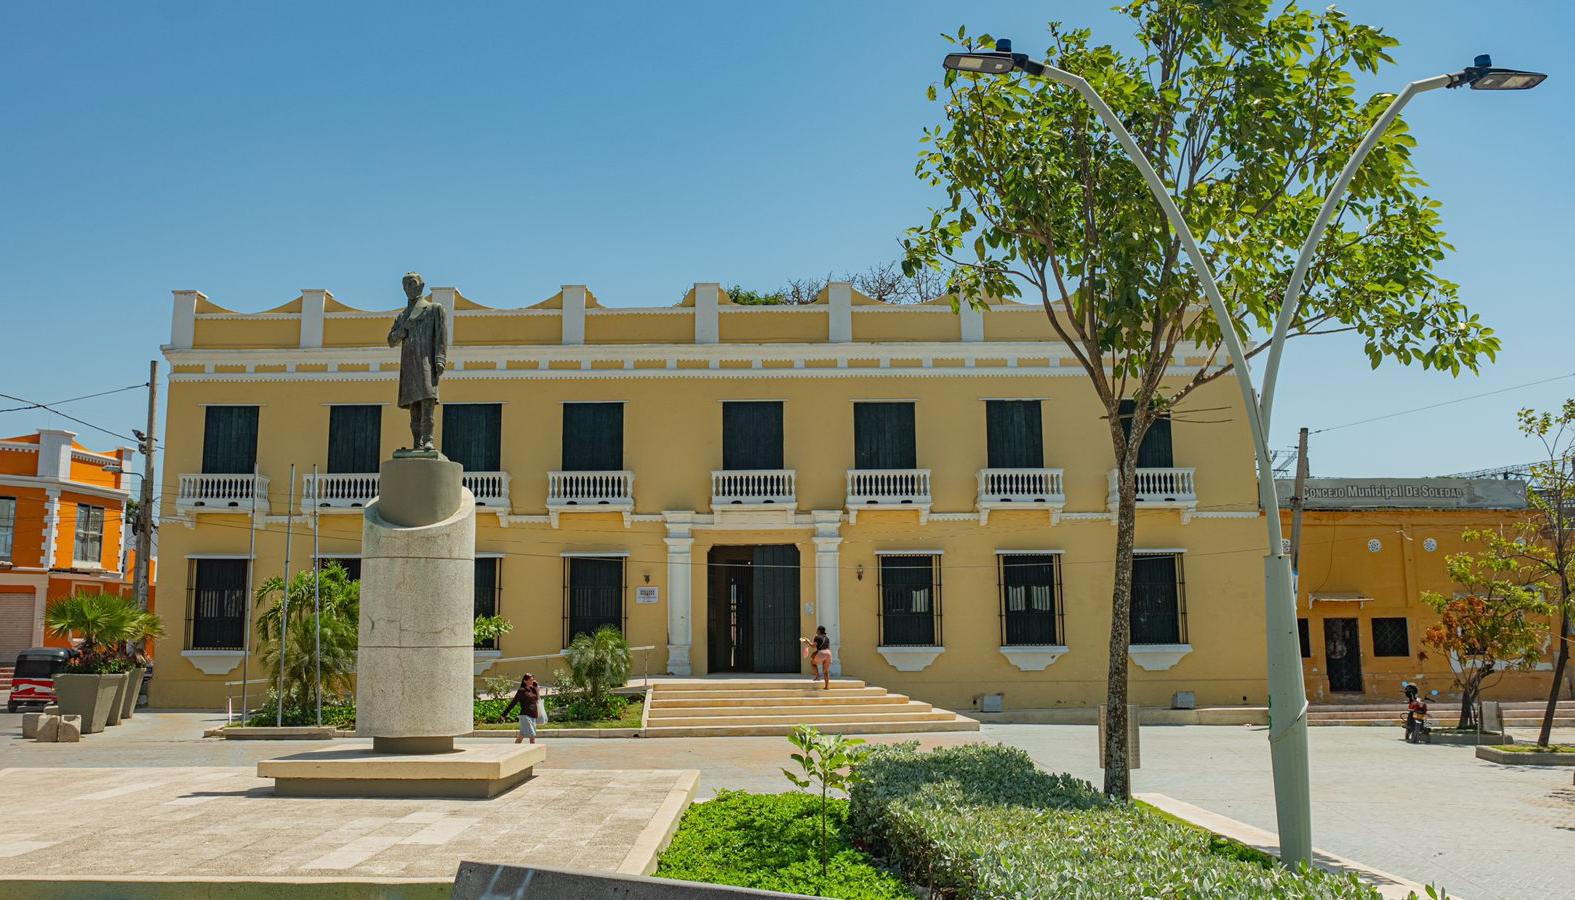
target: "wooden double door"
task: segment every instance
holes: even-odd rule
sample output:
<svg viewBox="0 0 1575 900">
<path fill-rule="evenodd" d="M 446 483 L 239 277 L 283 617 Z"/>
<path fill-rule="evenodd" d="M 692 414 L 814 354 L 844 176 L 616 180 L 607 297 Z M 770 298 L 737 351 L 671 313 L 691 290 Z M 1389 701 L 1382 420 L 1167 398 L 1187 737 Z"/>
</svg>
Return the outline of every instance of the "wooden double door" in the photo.
<svg viewBox="0 0 1575 900">
<path fill-rule="evenodd" d="M 801 671 L 799 598 L 800 569 L 798 548 L 794 545 L 716 546 L 708 554 L 708 671 L 713 672 L 796 673 Z"/>
</svg>

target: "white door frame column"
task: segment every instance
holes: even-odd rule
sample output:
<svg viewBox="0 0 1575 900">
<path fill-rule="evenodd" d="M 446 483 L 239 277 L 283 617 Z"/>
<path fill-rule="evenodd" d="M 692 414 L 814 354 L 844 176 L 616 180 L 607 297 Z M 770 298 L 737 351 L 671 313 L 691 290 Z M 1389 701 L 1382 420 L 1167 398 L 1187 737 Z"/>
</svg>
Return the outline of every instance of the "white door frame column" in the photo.
<svg viewBox="0 0 1575 900">
<path fill-rule="evenodd" d="M 840 535 L 841 512 L 816 510 L 813 514 L 816 530 L 813 540 L 815 545 L 815 583 L 818 623 L 826 628 L 831 644 L 832 656 L 831 675 L 842 675 L 842 663 L 840 629 L 840 545 L 843 539 Z"/>
<path fill-rule="evenodd" d="M 691 659 L 692 631 L 691 617 L 692 595 L 692 512 L 664 512 L 667 528 L 667 537 L 663 539 L 667 547 L 668 674 L 682 676 L 692 675 L 693 670 Z"/>
</svg>

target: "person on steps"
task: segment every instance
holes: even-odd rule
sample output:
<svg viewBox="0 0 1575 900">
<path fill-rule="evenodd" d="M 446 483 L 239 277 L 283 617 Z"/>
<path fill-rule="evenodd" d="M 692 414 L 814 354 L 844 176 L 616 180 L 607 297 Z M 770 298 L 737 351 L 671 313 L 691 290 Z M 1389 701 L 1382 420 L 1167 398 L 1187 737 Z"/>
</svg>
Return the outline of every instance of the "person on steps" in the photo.
<svg viewBox="0 0 1575 900">
<path fill-rule="evenodd" d="M 813 638 L 799 638 L 805 646 L 806 654 L 810 656 L 812 668 L 811 681 L 823 681 L 824 689 L 829 690 L 830 665 L 832 660 L 831 645 L 825 626 L 818 626 Z"/>
<path fill-rule="evenodd" d="M 531 673 L 525 673 L 521 679 L 520 685 L 502 714 L 505 720 L 515 707 L 519 707 L 519 732 L 516 738 L 516 744 L 521 743 L 527 736 L 533 745 L 536 741 L 536 728 L 540 698 L 540 687 Z"/>
</svg>

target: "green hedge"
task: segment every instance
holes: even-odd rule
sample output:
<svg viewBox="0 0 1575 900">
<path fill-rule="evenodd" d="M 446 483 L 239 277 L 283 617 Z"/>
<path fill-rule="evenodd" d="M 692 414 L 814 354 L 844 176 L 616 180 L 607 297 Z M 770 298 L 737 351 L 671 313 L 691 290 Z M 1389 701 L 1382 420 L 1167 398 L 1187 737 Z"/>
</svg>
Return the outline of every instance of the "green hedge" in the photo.
<svg viewBox="0 0 1575 900">
<path fill-rule="evenodd" d="M 818 798 L 799 793 L 765 795 L 723 790 L 712 801 L 693 804 L 684 815 L 671 844 L 660 856 L 656 877 L 859 900 L 911 900 L 913 893 L 898 878 L 874 865 L 868 856 L 853 846 L 846 835 L 847 800 L 831 800 L 830 855 L 826 880 L 821 880 L 818 850 Z"/>
<path fill-rule="evenodd" d="M 851 792 L 850 824 L 855 837 L 896 865 L 913 884 L 956 897 L 1201 897 L 1378 898 L 1378 893 L 1350 876 L 1340 877 L 1320 871 L 1292 873 L 1197 828 L 1174 822 L 1139 805 L 1111 803 L 1085 781 L 1039 770 L 1025 752 L 997 745 L 971 745 L 919 753 L 916 743 L 876 748 L 860 770 L 863 779 Z"/>
</svg>

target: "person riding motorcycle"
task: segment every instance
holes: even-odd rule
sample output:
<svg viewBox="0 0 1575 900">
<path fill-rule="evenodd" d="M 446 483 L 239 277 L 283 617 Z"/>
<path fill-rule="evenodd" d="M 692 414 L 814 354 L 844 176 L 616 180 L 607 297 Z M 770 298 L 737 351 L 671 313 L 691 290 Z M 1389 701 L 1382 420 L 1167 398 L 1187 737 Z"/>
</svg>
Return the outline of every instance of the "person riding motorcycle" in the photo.
<svg viewBox="0 0 1575 900">
<path fill-rule="evenodd" d="M 1427 740 L 1430 730 L 1427 725 L 1428 707 L 1426 702 L 1419 697 L 1419 690 L 1415 684 L 1406 684 L 1404 688 L 1408 703 L 1407 713 L 1404 725 L 1404 739 L 1410 743 L 1421 743 Z"/>
</svg>

